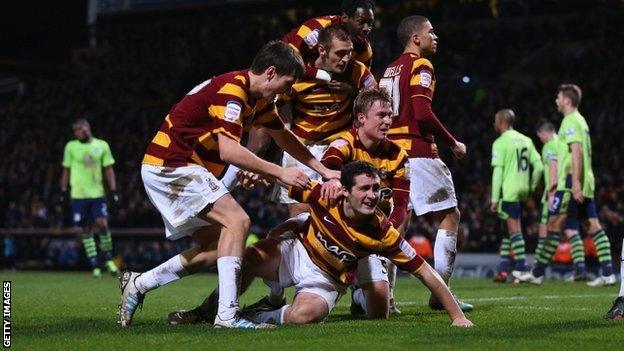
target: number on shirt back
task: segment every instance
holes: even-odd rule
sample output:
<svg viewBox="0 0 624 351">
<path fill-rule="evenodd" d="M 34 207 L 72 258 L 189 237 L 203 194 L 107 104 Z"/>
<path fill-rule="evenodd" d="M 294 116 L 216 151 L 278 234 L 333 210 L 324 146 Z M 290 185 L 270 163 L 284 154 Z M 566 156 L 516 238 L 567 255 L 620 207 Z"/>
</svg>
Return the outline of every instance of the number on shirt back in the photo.
<svg viewBox="0 0 624 351">
<path fill-rule="evenodd" d="M 529 167 L 529 163 L 528 156 L 527 154 L 528 150 L 525 146 L 524 148 L 516 150 L 518 171 L 521 172 L 525 172 L 527 171 Z"/>
<path fill-rule="evenodd" d="M 386 90 L 392 99 L 393 109 L 393 116 L 397 116 L 399 114 L 400 94 L 399 81 L 400 83 L 400 76 L 396 76 L 394 77 L 384 78 L 380 79 L 379 83 L 379 87 Z"/>
</svg>

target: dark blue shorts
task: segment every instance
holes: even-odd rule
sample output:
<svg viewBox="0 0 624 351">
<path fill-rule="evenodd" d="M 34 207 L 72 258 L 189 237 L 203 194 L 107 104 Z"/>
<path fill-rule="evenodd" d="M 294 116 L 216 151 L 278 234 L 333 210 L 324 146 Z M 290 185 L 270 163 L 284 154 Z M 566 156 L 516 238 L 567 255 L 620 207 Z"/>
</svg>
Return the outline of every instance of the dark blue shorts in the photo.
<svg viewBox="0 0 624 351">
<path fill-rule="evenodd" d="M 574 199 L 571 200 L 568 209 L 568 216 L 579 219 L 579 220 L 583 219 L 598 218 L 596 204 L 594 198 L 584 198 L 584 201 L 581 203 L 576 202 Z"/>
<path fill-rule="evenodd" d="M 505 220 L 509 218 L 516 219 L 520 219 L 522 214 L 522 207 L 520 202 L 509 202 L 501 201 L 499 204 L 498 214 L 499 218 Z"/>
<path fill-rule="evenodd" d="M 106 202 L 104 198 L 97 198 L 95 199 L 76 199 L 72 200 L 72 216 L 74 224 L 82 227 L 87 226 L 92 224 L 96 218 L 106 218 L 108 214 Z"/>
</svg>

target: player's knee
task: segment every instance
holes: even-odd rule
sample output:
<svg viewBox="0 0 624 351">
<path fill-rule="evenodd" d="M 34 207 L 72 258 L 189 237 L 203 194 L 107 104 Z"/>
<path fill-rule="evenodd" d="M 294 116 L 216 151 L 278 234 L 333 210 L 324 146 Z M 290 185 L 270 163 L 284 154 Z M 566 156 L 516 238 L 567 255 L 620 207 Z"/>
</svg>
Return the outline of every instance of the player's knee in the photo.
<svg viewBox="0 0 624 351">
<path fill-rule="evenodd" d="M 226 223 L 223 224 L 233 232 L 241 235 L 246 236 L 249 231 L 251 224 L 249 216 L 242 210 L 241 211 L 237 211 L 230 216 L 227 217 Z"/>
<path fill-rule="evenodd" d="M 289 324 L 304 324 L 321 323 L 328 313 L 314 305 L 308 305 L 306 306 L 301 306 L 294 310 L 290 313 L 290 317 L 288 321 Z"/>
</svg>

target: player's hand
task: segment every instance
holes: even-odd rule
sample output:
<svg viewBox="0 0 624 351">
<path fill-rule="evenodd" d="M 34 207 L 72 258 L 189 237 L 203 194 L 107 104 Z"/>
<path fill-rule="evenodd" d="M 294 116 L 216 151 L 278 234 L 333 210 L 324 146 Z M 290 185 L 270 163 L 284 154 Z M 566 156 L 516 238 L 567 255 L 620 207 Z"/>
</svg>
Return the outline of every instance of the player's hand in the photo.
<svg viewBox="0 0 624 351">
<path fill-rule="evenodd" d="M 119 193 L 116 191 L 111 191 L 110 198 L 110 200 L 113 206 L 114 206 L 118 205 L 121 199 Z"/>
<path fill-rule="evenodd" d="M 466 147 L 464 143 L 455 140 L 455 144 L 451 147 L 451 149 L 455 157 L 459 159 L 463 159 L 466 155 Z"/>
<path fill-rule="evenodd" d="M 340 92 L 345 93 L 351 96 L 357 96 L 358 92 L 357 88 L 353 85 L 349 83 L 333 80 L 327 83 L 327 84 L 331 92 Z"/>
<path fill-rule="evenodd" d="M 321 198 L 329 204 L 333 206 L 342 193 L 342 185 L 339 180 L 335 179 L 331 179 L 323 184 L 321 188 Z"/>
<path fill-rule="evenodd" d="M 70 196 L 69 190 L 62 190 L 60 195 L 59 196 L 59 202 L 61 206 L 64 206 L 69 202 Z"/>
<path fill-rule="evenodd" d="M 270 182 L 266 178 L 259 174 L 252 172 L 244 170 L 239 170 L 236 176 L 239 183 L 244 189 L 249 190 L 258 185 L 265 186 L 269 186 Z"/>
<path fill-rule="evenodd" d="M 304 171 L 298 168 L 294 167 L 289 167 L 285 168 L 282 168 L 277 178 L 281 186 L 293 186 L 300 187 L 306 189 L 311 189 L 311 180 Z"/>
<path fill-rule="evenodd" d="M 322 177 L 329 180 L 334 179 L 340 180 L 341 172 L 336 170 L 332 170 L 325 168 L 327 169 L 323 172 Z"/>
<path fill-rule="evenodd" d="M 497 213 L 498 211 L 498 204 L 494 202 L 490 204 L 489 208 L 492 213 Z"/>
<path fill-rule="evenodd" d="M 457 327 L 470 328 L 476 326 L 471 321 L 464 317 L 457 317 L 459 318 L 455 318 L 452 323 L 452 326 Z"/>
<path fill-rule="evenodd" d="M 572 195 L 575 201 L 579 203 L 581 203 L 584 201 L 584 197 L 582 189 L 580 182 L 573 182 L 572 187 Z"/>
</svg>

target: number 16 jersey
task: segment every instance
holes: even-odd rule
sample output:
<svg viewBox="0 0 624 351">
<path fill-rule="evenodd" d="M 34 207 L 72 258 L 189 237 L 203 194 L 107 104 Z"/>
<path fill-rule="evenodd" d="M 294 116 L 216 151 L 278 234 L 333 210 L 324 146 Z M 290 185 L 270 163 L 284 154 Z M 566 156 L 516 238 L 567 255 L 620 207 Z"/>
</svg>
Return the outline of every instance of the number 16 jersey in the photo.
<svg viewBox="0 0 624 351">
<path fill-rule="evenodd" d="M 492 167 L 503 167 L 502 201 L 511 202 L 522 201 L 526 199 L 531 190 L 531 175 L 530 166 L 542 161 L 531 139 L 513 129 L 511 129 L 502 133 L 494 142 L 492 146 L 492 159 L 491 163 Z"/>
</svg>

